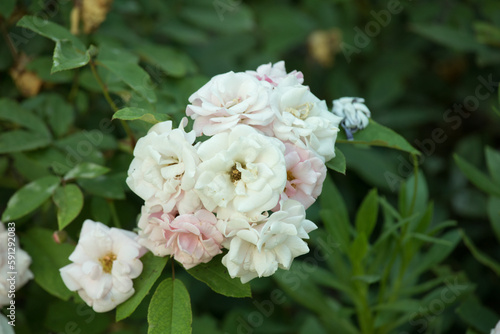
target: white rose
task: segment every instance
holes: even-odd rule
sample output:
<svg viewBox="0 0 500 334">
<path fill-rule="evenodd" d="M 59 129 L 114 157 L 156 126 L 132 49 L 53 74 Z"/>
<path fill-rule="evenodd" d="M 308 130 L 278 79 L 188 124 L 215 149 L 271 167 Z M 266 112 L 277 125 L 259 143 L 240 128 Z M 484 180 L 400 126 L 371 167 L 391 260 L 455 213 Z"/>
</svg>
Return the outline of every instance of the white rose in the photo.
<svg viewBox="0 0 500 334">
<path fill-rule="evenodd" d="M 371 115 L 370 111 L 364 103 L 365 102 L 363 98 L 348 97 L 345 97 L 332 101 L 333 105 L 332 112 L 336 115 L 343 118 L 342 123 L 340 123 L 352 133 L 365 128 L 369 123 L 369 119 Z"/>
<path fill-rule="evenodd" d="M 296 78 L 298 83 L 302 84 L 304 79 L 302 72 L 295 70 L 289 73 L 286 72 L 285 65 L 285 61 L 280 61 L 274 64 L 270 63 L 261 65 L 258 67 L 256 71 L 246 71 L 246 73 L 250 74 L 256 77 L 258 80 L 270 83 L 274 86 L 276 86 L 286 78 L 289 76 L 292 76 Z"/>
<path fill-rule="evenodd" d="M 29 280 L 33 278 L 33 274 L 29 269 L 31 262 L 31 257 L 23 250 L 19 246 L 19 241 L 16 237 L 13 228 L 9 226 L 9 230 L 6 230 L 4 224 L 0 222 L 0 307 L 10 304 L 10 300 L 8 296 L 10 288 L 10 282 L 6 280 L 12 276 L 7 272 L 18 272 L 15 275 L 15 286 L 16 290 L 22 287 Z M 15 260 L 15 267 L 11 268 L 9 262 L 9 254 L 13 255 Z M 8 243 L 13 241 L 9 238 L 15 238 L 15 246 Z M 15 253 L 11 251 L 15 249 Z"/>
<path fill-rule="evenodd" d="M 131 190 L 143 199 L 150 202 L 150 205 L 162 205 L 164 211 L 169 212 L 173 210 L 178 201 L 184 197 L 184 192 L 191 190 L 194 186 L 196 170 L 199 160 L 196 150 L 193 146 L 196 137 L 194 131 L 186 133 L 183 128 L 188 119 L 184 119 L 178 129 L 172 129 L 172 122 L 168 121 L 156 124 L 150 129 L 147 135 L 139 139 L 134 150 L 134 158 L 128 170 L 128 177 L 126 181 Z"/>
<path fill-rule="evenodd" d="M 338 128 L 341 118 L 328 111 L 325 101 L 320 100 L 313 94 L 312 94 L 307 86 L 300 85 L 294 77 L 288 77 L 274 90 L 271 96 L 271 107 L 275 113 L 275 119 L 272 125 L 273 135 L 283 141 L 289 141 L 300 147 L 310 149 L 326 161 L 335 157 L 335 153 L 334 146 L 339 129 Z"/>
<path fill-rule="evenodd" d="M 110 228 L 102 223 L 86 220 L 83 225 L 78 243 L 74 251 L 69 258 L 73 263 L 60 269 L 61 277 L 70 291 L 77 291 L 81 298 L 96 312 L 107 312 L 131 297 L 135 291 L 132 280 L 141 274 L 143 266 L 139 259 L 147 250 L 137 243 L 137 235 L 132 232 L 115 228 Z"/>
<path fill-rule="evenodd" d="M 194 119 L 193 129 L 195 130 L 197 135 L 204 134 L 210 136 L 228 130 L 241 123 L 250 125 L 263 126 L 269 124 L 273 118 L 273 113 L 269 107 L 269 95 L 270 87 L 261 84 L 254 76 L 244 73 L 239 73 L 229 72 L 214 77 L 189 98 L 191 105 L 187 105 L 186 114 Z"/>
<path fill-rule="evenodd" d="M 271 209 L 278 203 L 279 197 L 285 187 L 287 175 L 283 152 L 285 148 L 283 143 L 276 139 L 266 136 L 249 126 L 239 125 L 227 132 L 216 134 L 201 144 L 198 148 L 198 153 L 202 161 L 198 168 L 198 174 L 195 189 L 206 209 L 215 213 L 219 208 L 226 208 L 229 212 L 233 210 L 250 215 L 254 215 Z"/>
<path fill-rule="evenodd" d="M 282 202 L 281 210 L 274 213 L 267 219 L 260 223 L 237 231 L 230 241 L 228 253 L 223 257 L 222 262 L 227 268 L 231 277 L 239 277 L 243 284 L 256 277 L 265 277 L 274 274 L 278 268 L 289 269 L 294 258 L 309 252 L 308 244 L 302 239 L 308 239 L 308 233 L 317 228 L 315 224 L 305 218 L 305 209 L 298 201 L 288 199 Z"/>
<path fill-rule="evenodd" d="M 496 325 L 496 327 L 495 328 L 491 330 L 490 334 L 500 334 L 500 320 Z"/>
</svg>

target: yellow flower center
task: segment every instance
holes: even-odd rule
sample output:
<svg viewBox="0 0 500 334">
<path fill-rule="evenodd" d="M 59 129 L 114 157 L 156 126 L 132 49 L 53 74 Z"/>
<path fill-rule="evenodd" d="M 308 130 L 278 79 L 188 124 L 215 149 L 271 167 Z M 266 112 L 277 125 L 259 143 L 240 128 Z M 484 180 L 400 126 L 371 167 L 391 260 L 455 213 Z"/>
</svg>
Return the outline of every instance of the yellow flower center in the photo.
<svg viewBox="0 0 500 334">
<path fill-rule="evenodd" d="M 286 107 L 285 111 L 290 113 L 296 117 L 302 120 L 305 120 L 308 116 L 313 107 L 312 103 L 307 102 L 294 108 L 292 107 Z"/>
<path fill-rule="evenodd" d="M 241 173 L 237 168 L 236 164 L 232 166 L 230 171 L 229 174 L 231 182 L 235 183 L 236 182 L 240 180 L 241 180 Z"/>
<path fill-rule="evenodd" d="M 112 271 L 113 263 L 117 258 L 117 256 L 113 253 L 108 253 L 108 254 L 98 259 L 102 267 L 104 272 L 109 274 Z"/>
</svg>

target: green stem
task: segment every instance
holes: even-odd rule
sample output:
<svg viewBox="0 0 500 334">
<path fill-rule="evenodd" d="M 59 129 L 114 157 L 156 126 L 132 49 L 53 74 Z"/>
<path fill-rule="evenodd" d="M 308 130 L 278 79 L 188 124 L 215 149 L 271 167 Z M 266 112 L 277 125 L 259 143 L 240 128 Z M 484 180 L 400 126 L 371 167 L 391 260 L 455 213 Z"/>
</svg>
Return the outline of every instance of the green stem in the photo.
<svg viewBox="0 0 500 334">
<path fill-rule="evenodd" d="M 110 210 L 111 215 L 114 226 L 118 228 L 122 228 L 117 214 L 115 205 L 113 200 L 107 200 L 108 205 Z"/>
<path fill-rule="evenodd" d="M 412 153 L 411 155 L 413 160 L 414 174 L 414 186 L 410 208 L 409 215 L 413 214 L 414 209 L 415 207 L 417 195 L 418 185 L 418 163 L 416 155 Z"/>
<path fill-rule="evenodd" d="M 111 98 L 109 94 L 109 92 L 106 86 L 97 72 L 94 60 L 92 60 L 89 62 L 91 70 L 95 78 L 102 90 L 105 98 L 108 103 L 113 111 L 114 112 L 118 111 L 118 108 Z M 130 141 L 130 144 L 132 149 L 132 151 L 135 146 L 136 140 L 134 135 L 131 129 L 127 123 L 123 120 L 120 120 L 121 123 Z"/>
</svg>

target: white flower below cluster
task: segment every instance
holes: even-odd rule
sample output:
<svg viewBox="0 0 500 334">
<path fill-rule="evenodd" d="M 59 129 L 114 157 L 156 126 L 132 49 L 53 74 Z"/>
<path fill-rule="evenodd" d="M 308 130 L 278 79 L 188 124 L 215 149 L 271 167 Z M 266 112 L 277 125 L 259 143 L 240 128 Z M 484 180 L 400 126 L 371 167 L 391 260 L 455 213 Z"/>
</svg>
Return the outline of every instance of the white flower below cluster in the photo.
<svg viewBox="0 0 500 334">
<path fill-rule="evenodd" d="M 281 210 L 274 213 L 267 219 L 252 226 L 238 230 L 230 241 L 228 253 L 223 257 L 222 262 L 227 267 L 231 277 L 239 277 L 243 284 L 257 277 L 265 277 L 274 274 L 278 268 L 289 269 L 294 258 L 310 251 L 304 239 L 308 239 L 308 233 L 317 228 L 315 224 L 305 218 L 305 209 L 299 202 L 292 200 L 282 201 Z"/>
<path fill-rule="evenodd" d="M 265 136 L 249 126 L 239 125 L 227 132 L 216 134 L 201 144 L 197 150 L 202 161 L 199 166 L 195 190 L 199 195 L 204 206 L 208 210 L 219 213 L 218 208 L 227 208 L 235 211 L 252 215 L 272 209 L 277 203 L 286 183 L 286 170 L 284 158 L 284 145 L 277 139 Z"/>
<path fill-rule="evenodd" d="M 33 275 L 29 268 L 31 261 L 31 257 L 23 250 L 19 246 L 19 241 L 15 235 L 15 228 L 10 226 L 6 229 L 3 223 L 0 221 L 0 308 L 10 303 L 9 292 L 11 289 L 11 283 L 14 283 L 15 291 L 27 283 L 28 280 L 33 279 Z M 10 280 L 11 276 L 8 272 L 16 272 L 14 281 Z M 16 241 L 14 243 L 12 238 Z"/>
<path fill-rule="evenodd" d="M 245 73 L 239 73 L 229 72 L 214 77 L 189 98 L 190 105 L 186 108 L 186 114 L 194 119 L 194 123 L 193 127 L 197 134 L 213 135 L 230 129 L 238 124 L 245 124 L 259 126 L 264 126 L 268 124 L 272 121 L 273 114 L 269 107 L 269 89 L 266 87 L 253 76 Z"/>
<path fill-rule="evenodd" d="M 336 115 L 343 118 L 342 123 L 341 123 L 347 131 L 354 133 L 359 130 L 366 128 L 369 123 L 369 119 L 371 115 L 370 111 L 364 103 L 365 102 L 363 98 L 348 97 L 345 97 L 332 101 L 333 105 L 332 112 Z"/>
<path fill-rule="evenodd" d="M 70 291 L 77 291 L 82 299 L 97 312 L 107 312 L 123 302 L 133 295 L 134 291 L 132 279 L 138 277 L 142 271 L 142 263 L 139 259 L 147 250 L 137 243 L 137 235 L 132 232 L 114 228 L 110 228 L 101 223 L 90 220 L 86 220 L 83 225 L 78 243 L 74 251 L 69 258 L 73 263 L 60 269 L 61 277 Z"/>
<path fill-rule="evenodd" d="M 128 170 L 127 184 L 134 192 L 151 205 L 161 205 L 164 211 L 169 212 L 184 198 L 184 193 L 192 189 L 199 159 L 193 144 L 196 137 L 194 131 L 186 133 L 183 128 L 188 119 L 184 119 L 179 129 L 172 129 L 172 122 L 168 121 L 156 124 L 151 128 L 146 136 L 139 139 L 134 150 L 134 158 Z"/>
</svg>

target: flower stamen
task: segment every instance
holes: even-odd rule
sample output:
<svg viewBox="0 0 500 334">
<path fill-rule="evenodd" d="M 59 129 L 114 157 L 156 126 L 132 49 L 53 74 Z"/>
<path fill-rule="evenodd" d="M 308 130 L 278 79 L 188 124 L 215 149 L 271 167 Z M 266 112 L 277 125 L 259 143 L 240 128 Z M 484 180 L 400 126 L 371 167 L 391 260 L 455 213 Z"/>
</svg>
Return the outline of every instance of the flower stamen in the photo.
<svg viewBox="0 0 500 334">
<path fill-rule="evenodd" d="M 286 107 L 285 111 L 288 112 L 298 118 L 302 120 L 305 120 L 308 116 L 313 106 L 313 104 L 308 102 L 294 108 L 292 107 Z"/>
<path fill-rule="evenodd" d="M 109 253 L 104 256 L 98 259 L 102 267 L 104 272 L 109 274 L 112 271 L 113 263 L 117 258 L 117 256 L 113 253 Z"/>
</svg>

